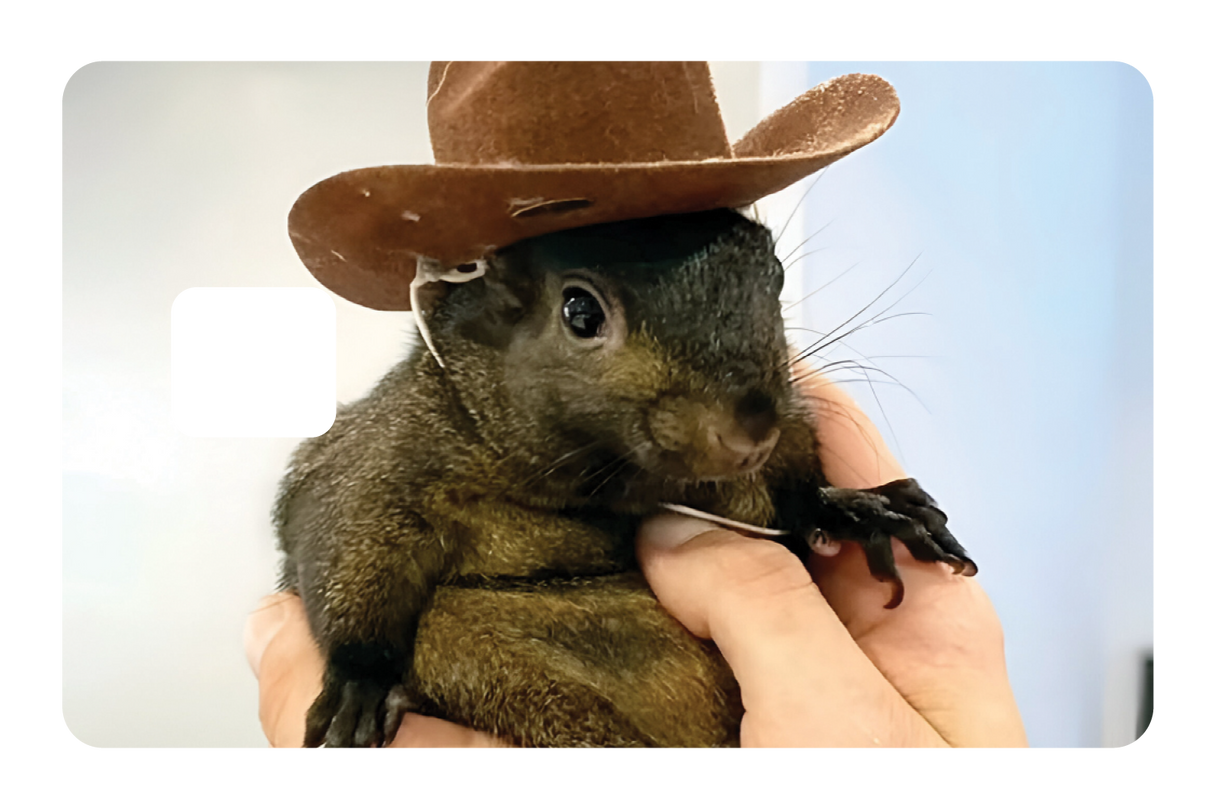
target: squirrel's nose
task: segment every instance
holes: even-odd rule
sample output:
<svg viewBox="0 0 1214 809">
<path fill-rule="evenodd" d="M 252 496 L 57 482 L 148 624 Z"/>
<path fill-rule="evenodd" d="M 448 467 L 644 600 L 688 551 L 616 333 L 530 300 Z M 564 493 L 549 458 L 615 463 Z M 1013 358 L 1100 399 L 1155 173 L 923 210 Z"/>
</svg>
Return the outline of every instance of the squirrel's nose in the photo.
<svg viewBox="0 0 1214 809">
<path fill-rule="evenodd" d="M 771 396 L 757 389 L 752 389 L 740 398 L 735 408 L 735 417 L 739 426 L 757 445 L 766 442 L 777 420 L 775 401 Z"/>
<path fill-rule="evenodd" d="M 780 432 L 776 429 L 777 417 L 774 399 L 759 390 L 751 390 L 739 399 L 732 419 L 727 418 L 707 425 L 709 453 L 720 466 L 742 473 L 751 471 L 765 463 L 778 441 Z"/>
<path fill-rule="evenodd" d="M 778 429 L 769 429 L 761 441 L 756 441 L 743 429 L 718 428 L 714 426 L 708 428 L 708 455 L 714 465 L 722 470 L 740 474 L 756 469 L 765 463 L 778 441 L 780 433 Z"/>
<path fill-rule="evenodd" d="M 676 476 L 705 480 L 722 479 L 753 472 L 767 462 L 779 439 L 777 407 L 773 397 L 755 388 L 723 401 L 703 401 L 675 394 L 668 395 L 657 402 L 648 414 L 648 426 L 655 444 L 671 457 L 667 460 Z"/>
</svg>

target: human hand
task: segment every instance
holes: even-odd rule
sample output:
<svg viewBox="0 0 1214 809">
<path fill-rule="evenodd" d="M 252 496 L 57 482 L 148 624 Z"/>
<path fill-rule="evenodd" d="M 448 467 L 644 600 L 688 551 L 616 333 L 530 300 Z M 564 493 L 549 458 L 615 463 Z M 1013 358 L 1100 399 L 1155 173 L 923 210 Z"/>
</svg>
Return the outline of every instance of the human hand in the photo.
<svg viewBox="0 0 1214 809">
<path fill-rule="evenodd" d="M 740 684 L 745 711 L 741 733 L 742 746 L 1024 746 L 1027 742 L 1007 677 L 1001 626 L 988 598 L 974 579 L 955 575 L 946 564 L 919 562 L 898 542 L 894 553 L 907 593 L 897 609 L 885 609 L 890 587 L 871 577 L 861 550 L 842 542 L 833 556 L 814 556 L 809 572 L 790 552 L 775 543 L 747 538 L 693 518 L 666 513 L 646 522 L 638 539 L 638 555 L 645 575 L 662 604 L 695 635 L 715 641 Z M 828 383 L 811 379 L 811 394 L 817 405 L 824 471 L 833 486 L 868 489 L 905 476 L 872 424 L 846 395 Z"/>
<path fill-rule="evenodd" d="M 307 711 L 321 691 L 324 663 L 320 651 L 310 633 L 302 600 L 292 593 L 277 593 L 263 599 L 246 621 L 244 643 L 247 657 L 259 684 L 259 714 L 263 730 L 272 747 L 302 747 Z M 394 739 L 387 747 L 484 747 L 501 746 L 494 737 L 435 718 L 410 713 L 405 715 Z"/>
</svg>

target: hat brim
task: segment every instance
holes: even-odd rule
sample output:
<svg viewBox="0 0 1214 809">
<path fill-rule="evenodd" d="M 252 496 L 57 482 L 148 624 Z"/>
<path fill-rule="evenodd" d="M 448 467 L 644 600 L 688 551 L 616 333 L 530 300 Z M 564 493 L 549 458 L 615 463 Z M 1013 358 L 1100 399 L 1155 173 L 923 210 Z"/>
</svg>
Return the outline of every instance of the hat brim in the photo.
<svg viewBox="0 0 1214 809">
<path fill-rule="evenodd" d="M 784 188 L 879 137 L 896 119 L 899 105 L 891 87 L 882 82 L 893 102 L 873 105 L 860 117 L 853 111 L 830 119 L 835 125 L 788 146 L 787 118 L 814 90 L 766 120 L 738 143 L 769 154 L 695 162 L 669 162 L 618 165 L 490 166 L 426 165 L 372 167 L 345 172 L 320 182 L 300 196 L 289 215 L 289 233 L 298 255 L 317 279 L 333 292 L 355 303 L 379 310 L 410 310 L 409 290 L 419 254 L 451 267 L 474 260 L 494 250 L 539 235 L 593 224 L 722 208 L 741 208 Z"/>
</svg>

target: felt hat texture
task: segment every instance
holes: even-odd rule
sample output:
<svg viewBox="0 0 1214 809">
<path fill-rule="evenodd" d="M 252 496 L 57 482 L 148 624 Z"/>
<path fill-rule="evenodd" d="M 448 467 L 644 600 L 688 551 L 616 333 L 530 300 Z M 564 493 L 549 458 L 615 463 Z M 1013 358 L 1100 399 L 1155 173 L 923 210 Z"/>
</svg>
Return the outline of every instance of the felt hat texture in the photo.
<svg viewBox="0 0 1214 809">
<path fill-rule="evenodd" d="M 821 83 L 765 119 L 732 146 L 728 142 L 706 62 L 433 62 L 430 70 L 426 103 L 434 164 L 381 166 L 347 171 L 319 182 L 299 196 L 288 217 L 289 235 L 303 263 L 324 286 L 352 302 L 379 310 L 408 310 L 419 257 L 452 269 L 526 238 L 587 225 L 726 207 L 742 208 L 803 178 L 881 136 L 900 112 L 897 94 L 877 75 L 852 74 Z"/>
</svg>

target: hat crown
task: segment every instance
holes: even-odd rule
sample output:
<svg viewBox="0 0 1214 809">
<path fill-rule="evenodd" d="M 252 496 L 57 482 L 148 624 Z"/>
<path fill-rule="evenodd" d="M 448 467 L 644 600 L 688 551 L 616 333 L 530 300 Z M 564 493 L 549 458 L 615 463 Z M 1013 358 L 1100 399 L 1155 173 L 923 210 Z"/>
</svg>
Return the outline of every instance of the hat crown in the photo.
<svg viewBox="0 0 1214 809">
<path fill-rule="evenodd" d="M 452 268 L 528 238 L 569 228 L 672 214 L 743 207 L 822 168 L 879 137 L 897 118 L 900 104 L 892 87 L 877 76 L 854 74 L 822 83 L 768 116 L 730 148 L 706 63 L 644 62 L 614 63 L 498 63 L 442 62 L 431 65 L 427 106 L 435 165 L 377 166 L 343 172 L 308 188 L 293 205 L 288 224 L 291 240 L 304 263 L 326 287 L 351 301 L 377 309 L 408 310 L 412 304 L 410 290 L 421 256 Z"/>
<path fill-rule="evenodd" d="M 442 165 L 516 165 L 627 164 L 728 159 L 732 156 L 706 62 L 434 62 L 430 69 L 427 108 L 431 141 L 436 163 Z"/>
</svg>

